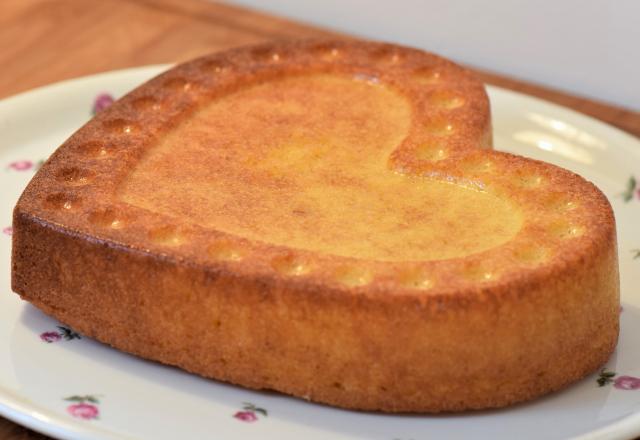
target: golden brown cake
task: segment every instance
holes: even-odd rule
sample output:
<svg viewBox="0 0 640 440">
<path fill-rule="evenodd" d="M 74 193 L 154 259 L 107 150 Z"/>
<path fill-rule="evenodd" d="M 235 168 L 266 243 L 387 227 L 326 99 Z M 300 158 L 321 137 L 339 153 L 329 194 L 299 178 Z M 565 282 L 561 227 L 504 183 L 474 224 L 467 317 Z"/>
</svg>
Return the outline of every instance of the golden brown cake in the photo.
<svg viewBox="0 0 640 440">
<path fill-rule="evenodd" d="M 270 389 L 318 402 L 349 408 L 395 412 L 435 412 L 498 407 L 533 398 L 568 385 L 600 367 L 612 353 L 618 336 L 619 287 L 614 217 L 607 199 L 595 186 L 575 174 L 549 164 L 492 150 L 489 102 L 482 84 L 464 69 L 440 57 L 414 49 L 369 42 L 306 41 L 271 44 L 214 54 L 176 67 L 134 90 L 80 129 L 55 152 L 29 184 L 14 210 L 13 289 L 40 309 L 89 336 L 125 351 L 222 381 L 257 389 Z"/>
</svg>

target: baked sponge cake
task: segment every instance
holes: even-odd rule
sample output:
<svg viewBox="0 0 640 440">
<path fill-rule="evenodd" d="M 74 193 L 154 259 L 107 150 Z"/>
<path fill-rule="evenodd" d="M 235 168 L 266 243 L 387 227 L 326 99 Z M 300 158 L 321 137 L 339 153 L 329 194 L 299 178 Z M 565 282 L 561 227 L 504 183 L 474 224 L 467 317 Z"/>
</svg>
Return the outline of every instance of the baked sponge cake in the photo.
<svg viewBox="0 0 640 440">
<path fill-rule="evenodd" d="M 178 66 L 140 86 L 80 129 L 51 156 L 27 187 L 14 210 L 12 289 L 43 311 L 83 333 L 118 349 L 215 379 L 257 389 L 270 389 L 318 402 L 348 408 L 394 412 L 436 412 L 501 407 L 562 388 L 599 368 L 612 354 L 618 335 L 619 287 L 614 216 L 606 198 L 593 184 L 560 167 L 492 150 L 490 107 L 483 85 L 466 70 L 442 58 L 419 50 L 371 42 L 304 41 L 268 44 L 214 54 Z"/>
</svg>

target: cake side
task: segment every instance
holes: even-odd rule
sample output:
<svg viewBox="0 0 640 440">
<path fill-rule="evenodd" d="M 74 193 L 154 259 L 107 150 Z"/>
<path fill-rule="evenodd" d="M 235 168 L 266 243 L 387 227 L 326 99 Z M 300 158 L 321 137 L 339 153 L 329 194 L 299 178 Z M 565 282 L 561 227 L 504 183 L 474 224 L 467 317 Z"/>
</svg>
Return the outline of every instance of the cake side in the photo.
<svg viewBox="0 0 640 440">
<path fill-rule="evenodd" d="M 475 288 L 453 295 L 399 295 L 329 289 L 324 286 L 287 283 L 276 279 L 239 277 L 227 267 L 202 267 L 123 248 L 48 224 L 20 211 L 16 208 L 13 256 L 13 289 L 40 309 L 90 337 L 139 356 L 177 366 L 200 375 L 256 389 L 271 389 L 314 401 L 349 408 L 398 412 L 434 412 L 499 407 L 554 391 L 596 370 L 608 359 L 617 342 L 619 297 L 614 234 L 590 247 L 590 258 L 578 258 L 524 279 L 488 288 Z"/>
</svg>

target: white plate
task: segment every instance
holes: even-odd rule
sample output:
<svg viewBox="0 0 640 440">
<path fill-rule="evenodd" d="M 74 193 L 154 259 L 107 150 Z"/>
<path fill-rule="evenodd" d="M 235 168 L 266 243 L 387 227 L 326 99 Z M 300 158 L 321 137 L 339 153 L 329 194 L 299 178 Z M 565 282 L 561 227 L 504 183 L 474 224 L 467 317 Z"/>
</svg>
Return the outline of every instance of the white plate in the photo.
<svg viewBox="0 0 640 440">
<path fill-rule="evenodd" d="M 533 402 L 499 410 L 440 416 L 388 415 L 347 411 L 309 403 L 277 394 L 254 392 L 208 380 L 175 369 L 135 358 L 85 338 L 66 340 L 56 322 L 10 293 L 10 235 L 0 232 L 0 414 L 49 435 L 65 438 L 134 439 L 345 439 L 416 440 L 429 438 L 554 439 L 576 437 L 585 439 L 608 438 L 629 438 L 640 433 L 640 388 L 640 382 L 631 377 L 640 377 L 640 260 L 632 250 L 640 248 L 640 194 L 634 192 L 631 200 L 625 201 L 623 195 L 634 172 L 640 178 L 640 142 L 623 132 L 569 110 L 536 99 L 489 86 L 494 115 L 496 148 L 548 161 L 576 171 L 597 184 L 610 198 L 617 216 L 623 305 L 621 338 L 617 350 L 606 366 L 613 375 L 604 386 L 597 385 L 598 373 L 564 390 Z M 95 95 L 106 90 L 117 97 L 167 67 L 154 66 L 103 74 L 60 83 L 0 101 L 0 231 L 11 224 L 11 210 L 40 160 L 46 158 L 61 142 L 88 119 Z M 76 401 L 63 400 L 76 395 Z"/>
</svg>

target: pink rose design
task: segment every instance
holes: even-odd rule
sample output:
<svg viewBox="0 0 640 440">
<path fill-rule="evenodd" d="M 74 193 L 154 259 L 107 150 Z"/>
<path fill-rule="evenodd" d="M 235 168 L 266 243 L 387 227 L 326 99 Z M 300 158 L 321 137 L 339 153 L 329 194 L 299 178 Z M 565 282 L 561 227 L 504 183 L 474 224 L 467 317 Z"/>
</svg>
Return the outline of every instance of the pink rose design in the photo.
<svg viewBox="0 0 640 440">
<path fill-rule="evenodd" d="M 25 171 L 31 169 L 34 165 L 32 161 L 26 160 L 22 160 L 20 161 L 16 161 L 9 164 L 9 168 L 18 171 Z"/>
<path fill-rule="evenodd" d="M 59 333 L 55 332 L 45 332 L 40 335 L 41 340 L 47 343 L 51 343 L 59 341 L 62 337 Z"/>
<path fill-rule="evenodd" d="M 7 235 L 12 235 L 13 231 L 13 228 L 9 226 L 2 229 L 2 232 Z"/>
<path fill-rule="evenodd" d="M 639 200 L 640 198 L 640 189 L 639 187 L 636 191 L 636 195 Z"/>
<path fill-rule="evenodd" d="M 249 402 L 243 402 L 242 411 L 239 411 L 234 414 L 233 417 L 241 421 L 251 423 L 258 421 L 258 413 L 265 417 L 268 415 L 267 410 L 259 407 Z"/>
<path fill-rule="evenodd" d="M 95 98 L 93 107 L 92 111 L 94 115 L 107 108 L 114 102 L 114 98 L 110 94 L 102 93 Z"/>
<path fill-rule="evenodd" d="M 98 418 L 99 410 L 97 406 L 91 404 L 83 403 L 79 403 L 77 404 L 69 405 L 66 410 L 74 417 L 89 420 Z"/>
<path fill-rule="evenodd" d="M 235 413 L 233 417 L 237 418 L 237 419 L 242 421 L 251 423 L 257 421 L 258 419 L 255 413 L 251 411 L 240 411 L 236 413 Z"/>
<path fill-rule="evenodd" d="M 620 376 L 615 379 L 613 386 L 618 389 L 625 390 L 635 390 L 640 389 L 640 378 L 629 376 Z"/>
</svg>

